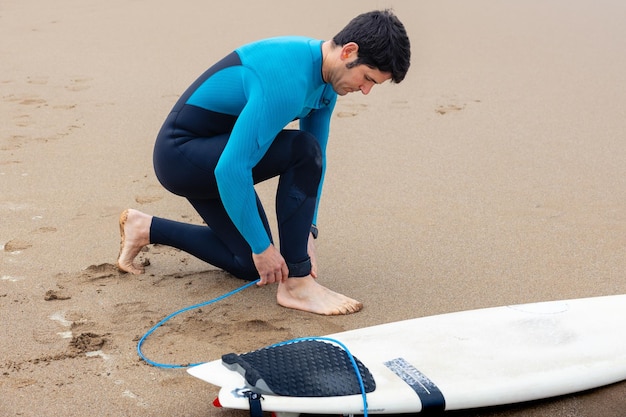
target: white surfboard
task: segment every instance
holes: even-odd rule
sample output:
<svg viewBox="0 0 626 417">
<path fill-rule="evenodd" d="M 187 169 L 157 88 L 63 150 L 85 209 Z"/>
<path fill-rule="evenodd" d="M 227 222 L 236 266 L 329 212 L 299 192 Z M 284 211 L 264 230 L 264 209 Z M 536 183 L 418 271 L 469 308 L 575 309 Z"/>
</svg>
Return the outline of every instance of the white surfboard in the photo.
<svg viewBox="0 0 626 417">
<path fill-rule="evenodd" d="M 366 394 L 367 412 L 371 414 L 405 413 L 476 408 L 535 400 L 582 391 L 626 380 L 626 295 L 609 296 L 508 306 L 451 313 L 396 322 L 334 334 L 327 337 L 338 341 L 369 370 L 376 389 Z M 265 411 L 273 411 L 282 416 L 303 413 L 330 414 L 355 414 L 364 412 L 363 396 L 357 392 L 342 396 L 300 397 L 270 394 L 262 379 L 258 384 L 262 392 L 261 408 Z M 223 408 L 250 409 L 247 393 L 252 389 L 240 369 L 229 369 L 220 359 L 188 369 L 191 375 L 220 387 L 218 401 Z M 279 355 L 272 359 L 280 369 L 283 358 Z M 323 378 L 334 379 L 331 371 Z"/>
</svg>

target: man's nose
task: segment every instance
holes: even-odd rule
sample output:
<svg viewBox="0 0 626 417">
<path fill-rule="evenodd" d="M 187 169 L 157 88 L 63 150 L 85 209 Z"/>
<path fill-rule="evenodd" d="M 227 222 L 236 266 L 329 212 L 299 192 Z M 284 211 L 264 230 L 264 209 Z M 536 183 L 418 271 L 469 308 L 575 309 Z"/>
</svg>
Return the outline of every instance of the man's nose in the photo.
<svg viewBox="0 0 626 417">
<path fill-rule="evenodd" d="M 365 95 L 369 94 L 369 93 L 373 87 L 373 83 L 369 83 L 361 86 L 360 89 L 363 95 Z"/>
</svg>

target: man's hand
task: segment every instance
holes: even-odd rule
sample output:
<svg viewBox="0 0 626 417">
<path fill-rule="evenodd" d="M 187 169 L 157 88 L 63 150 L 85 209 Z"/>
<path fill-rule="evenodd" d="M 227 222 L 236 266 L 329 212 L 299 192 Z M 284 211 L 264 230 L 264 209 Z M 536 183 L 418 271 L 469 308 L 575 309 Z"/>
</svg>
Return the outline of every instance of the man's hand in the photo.
<svg viewBox="0 0 626 417">
<path fill-rule="evenodd" d="M 259 254 L 253 254 L 253 260 L 256 268 L 259 273 L 260 280 L 257 285 L 261 286 L 278 282 L 283 282 L 287 280 L 289 272 L 286 262 L 274 245 L 270 245 L 265 251 Z"/>
</svg>

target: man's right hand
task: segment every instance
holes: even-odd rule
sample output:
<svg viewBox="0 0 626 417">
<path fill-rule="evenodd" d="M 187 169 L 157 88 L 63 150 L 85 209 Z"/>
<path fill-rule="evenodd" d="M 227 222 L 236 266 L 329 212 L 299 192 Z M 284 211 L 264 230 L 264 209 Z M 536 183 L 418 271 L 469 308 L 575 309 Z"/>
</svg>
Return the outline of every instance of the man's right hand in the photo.
<svg viewBox="0 0 626 417">
<path fill-rule="evenodd" d="M 270 245 L 265 251 L 259 254 L 252 254 L 253 260 L 256 268 L 259 274 L 260 280 L 257 285 L 261 286 L 274 283 L 287 281 L 289 271 L 286 262 L 274 245 Z"/>
</svg>

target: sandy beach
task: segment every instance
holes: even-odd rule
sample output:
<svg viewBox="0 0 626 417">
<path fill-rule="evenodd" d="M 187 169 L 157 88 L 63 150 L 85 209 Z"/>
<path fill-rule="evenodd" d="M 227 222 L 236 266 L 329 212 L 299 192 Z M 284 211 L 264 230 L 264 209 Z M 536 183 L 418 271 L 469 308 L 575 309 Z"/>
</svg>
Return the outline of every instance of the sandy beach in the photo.
<svg viewBox="0 0 626 417">
<path fill-rule="evenodd" d="M 245 417 L 248 413 L 216 409 L 211 404 L 218 390 L 178 369 L 168 370 L 150 366 L 137 357 L 136 342 L 152 325 L 176 310 L 215 298 L 246 283 L 171 247 L 151 246 L 140 257 L 149 264 L 141 277 L 119 273 L 114 267 L 119 247 L 118 215 L 128 206 L 163 217 L 201 223 L 189 203 L 161 188 L 152 169 L 152 146 L 160 126 L 179 95 L 208 66 L 243 43 L 275 35 L 304 35 L 328 40 L 358 13 L 391 6 L 406 26 L 412 43 L 412 67 L 402 84 L 377 86 L 369 96 L 353 94 L 339 99 L 331 127 L 327 175 L 319 220 L 318 254 L 321 283 L 365 303 L 363 311 L 350 316 L 324 317 L 285 309 L 275 304 L 275 287 L 251 288 L 219 303 L 181 315 L 156 332 L 144 343 L 144 353 L 155 361 L 180 364 L 213 360 L 228 352 L 244 352 L 294 337 L 323 335 L 392 321 L 482 307 L 626 293 L 626 3 L 617 0 L 441 1 L 386 0 L 229 2 L 140 0 L 60 0 L 50 3 L 31 0 L 3 0 L 0 6 L 0 394 L 0 416 L 46 417 L 123 416 Z M 459 417 L 622 417 L 626 408 L 626 382 L 588 392 L 526 404 L 450 413 Z M 257 187 L 269 215 L 273 212 L 274 181 Z"/>
</svg>

